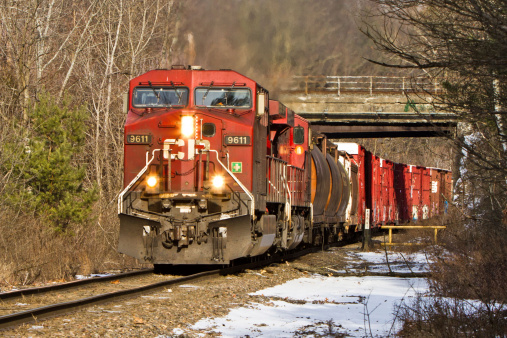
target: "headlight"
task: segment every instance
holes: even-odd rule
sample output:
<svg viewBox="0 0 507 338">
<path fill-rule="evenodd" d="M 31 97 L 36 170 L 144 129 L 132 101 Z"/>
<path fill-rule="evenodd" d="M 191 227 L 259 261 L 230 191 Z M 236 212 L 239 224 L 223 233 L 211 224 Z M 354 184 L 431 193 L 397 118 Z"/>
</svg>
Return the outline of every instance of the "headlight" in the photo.
<svg viewBox="0 0 507 338">
<path fill-rule="evenodd" d="M 304 149 L 301 145 L 297 145 L 299 146 L 296 146 L 295 151 L 296 154 L 298 155 L 302 155 L 304 153 Z"/>
<path fill-rule="evenodd" d="M 224 180 L 223 176 L 218 175 L 213 178 L 212 183 L 215 188 L 222 188 L 224 185 Z"/>
<path fill-rule="evenodd" d="M 182 136 L 186 137 L 190 137 L 193 136 L 194 132 L 194 120 L 193 116 L 182 116 L 181 123 L 181 132 Z"/>
<path fill-rule="evenodd" d="M 155 176 L 149 176 L 147 179 L 147 184 L 150 188 L 154 188 L 157 185 L 158 181 L 157 177 Z"/>
</svg>

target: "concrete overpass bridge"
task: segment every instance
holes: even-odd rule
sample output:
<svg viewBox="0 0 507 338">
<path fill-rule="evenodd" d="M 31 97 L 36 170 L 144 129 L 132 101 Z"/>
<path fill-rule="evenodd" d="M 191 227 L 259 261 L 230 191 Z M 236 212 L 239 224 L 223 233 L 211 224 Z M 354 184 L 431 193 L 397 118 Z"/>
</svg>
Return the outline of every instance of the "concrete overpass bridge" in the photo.
<svg viewBox="0 0 507 338">
<path fill-rule="evenodd" d="M 440 136 L 454 132 L 457 124 L 457 119 L 455 115 L 447 112 L 435 111 L 430 103 L 432 98 L 430 94 L 438 94 L 441 90 L 438 83 L 426 77 L 415 78 L 368 76 L 295 76 L 291 84 L 279 95 L 278 99 L 301 116 L 309 120 L 317 131 L 325 134 L 330 138 L 404 137 L 423 137 Z"/>
</svg>

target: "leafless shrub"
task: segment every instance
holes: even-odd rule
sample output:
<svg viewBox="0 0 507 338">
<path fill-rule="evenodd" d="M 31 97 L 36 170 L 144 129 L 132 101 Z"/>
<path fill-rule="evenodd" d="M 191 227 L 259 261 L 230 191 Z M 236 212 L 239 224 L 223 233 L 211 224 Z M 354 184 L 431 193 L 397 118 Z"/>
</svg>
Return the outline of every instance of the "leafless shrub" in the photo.
<svg viewBox="0 0 507 338">
<path fill-rule="evenodd" d="M 477 302 L 464 300 L 457 298 L 427 297 L 422 295 L 418 295 L 415 300 L 400 305 L 400 311 L 399 320 L 404 328 L 397 335 L 404 337 L 483 337 L 504 336 L 507 329 L 507 322 L 501 318 L 505 316 L 505 308 L 497 304 L 490 304 L 490 306 Z"/>
<path fill-rule="evenodd" d="M 430 255 L 433 262 L 430 266 L 432 274 L 428 280 L 432 294 L 431 297 L 420 295 L 413 303 L 403 303 L 399 317 L 404 329 L 398 334 L 402 336 L 475 337 L 503 336 L 507 331 L 506 309 L 507 293 L 505 286 L 507 275 L 505 270 L 507 239 L 502 234 L 505 230 L 501 222 L 491 226 L 489 222 L 472 221 L 468 219 L 456 217 L 454 222 L 449 223 L 446 231 L 441 238 L 443 245 L 430 247 Z"/>
</svg>

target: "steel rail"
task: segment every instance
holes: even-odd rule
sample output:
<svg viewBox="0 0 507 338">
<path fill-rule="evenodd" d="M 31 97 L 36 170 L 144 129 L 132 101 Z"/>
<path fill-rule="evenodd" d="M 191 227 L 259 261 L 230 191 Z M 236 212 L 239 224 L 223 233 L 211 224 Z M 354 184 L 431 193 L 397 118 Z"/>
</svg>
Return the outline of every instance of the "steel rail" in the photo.
<svg viewBox="0 0 507 338">
<path fill-rule="evenodd" d="M 243 263 L 235 266 L 230 266 L 222 269 L 207 271 L 146 285 L 139 287 L 97 295 L 89 297 L 61 303 L 54 304 L 19 312 L 3 316 L 0 316 L 0 330 L 20 325 L 22 324 L 35 322 L 59 315 L 69 313 L 88 306 L 109 302 L 123 298 L 132 297 L 158 289 L 168 286 L 215 275 L 221 275 L 234 274 L 247 269 L 252 269 L 287 260 L 291 260 L 313 252 L 320 251 L 328 246 L 323 247 L 311 247 L 298 251 L 292 251 L 288 253 L 271 255 L 265 259 Z M 79 281 L 59 285 L 37 288 L 31 293 L 55 291 L 65 288 L 77 286 Z M 119 274 L 110 276 L 94 278 L 88 280 L 82 280 L 90 283 L 114 279 L 118 279 Z M 153 272 L 152 269 L 121 274 L 124 278 L 126 275 L 133 276 L 144 273 Z M 20 290 L 20 292 L 25 292 L 31 289 Z M 87 283 L 79 283 L 80 286 Z M 18 293 L 18 291 L 12 293 Z"/>
<path fill-rule="evenodd" d="M 209 276 L 219 274 L 221 270 L 213 270 L 173 279 L 124 290 L 102 294 L 66 302 L 49 305 L 3 316 L 0 317 L 0 329 L 6 329 L 6 328 L 36 321 L 61 314 L 72 312 L 79 309 L 87 306 L 99 304 L 126 297 L 130 297 L 164 287 L 189 281 L 195 279 Z"/>
<path fill-rule="evenodd" d="M 103 282 L 137 276 L 146 274 L 153 273 L 154 269 L 145 269 L 141 270 L 121 273 L 107 276 L 95 277 L 79 280 L 58 284 L 39 287 L 30 288 L 7 292 L 0 293 L 0 300 L 4 300 L 9 299 L 30 295 L 39 294 L 72 288 L 80 287 L 84 285 Z"/>
</svg>

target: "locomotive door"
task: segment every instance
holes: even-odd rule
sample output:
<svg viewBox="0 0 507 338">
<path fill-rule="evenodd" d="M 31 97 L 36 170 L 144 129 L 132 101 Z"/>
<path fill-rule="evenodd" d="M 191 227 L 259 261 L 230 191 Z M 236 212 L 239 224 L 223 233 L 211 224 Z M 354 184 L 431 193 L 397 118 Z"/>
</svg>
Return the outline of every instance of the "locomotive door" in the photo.
<svg viewBox="0 0 507 338">
<path fill-rule="evenodd" d="M 441 183 L 441 176 L 439 171 L 435 169 L 430 169 L 431 182 L 430 203 L 430 217 L 435 216 L 440 214 L 439 195 Z"/>
<path fill-rule="evenodd" d="M 406 184 L 404 172 L 405 165 L 396 163 L 394 165 L 394 177 L 395 203 L 396 207 L 395 216 L 395 221 L 398 223 L 408 219 L 407 212 L 407 205 L 406 207 L 407 201 L 406 190 L 405 186 Z"/>
<path fill-rule="evenodd" d="M 422 214 L 422 210 L 421 206 L 422 200 L 422 175 L 421 168 L 414 166 L 409 166 L 412 172 L 411 191 L 412 206 L 411 215 L 413 220 L 417 220 L 421 218 Z"/>
<path fill-rule="evenodd" d="M 431 190 L 431 182 L 430 169 L 424 168 L 425 169 L 421 169 L 421 197 L 422 219 L 426 219 L 430 217 L 430 206 L 431 200 L 430 202 L 431 196 L 430 198 Z"/>
</svg>

